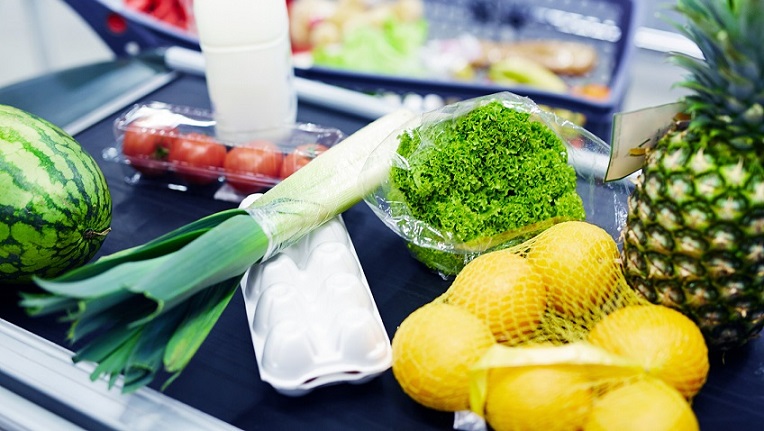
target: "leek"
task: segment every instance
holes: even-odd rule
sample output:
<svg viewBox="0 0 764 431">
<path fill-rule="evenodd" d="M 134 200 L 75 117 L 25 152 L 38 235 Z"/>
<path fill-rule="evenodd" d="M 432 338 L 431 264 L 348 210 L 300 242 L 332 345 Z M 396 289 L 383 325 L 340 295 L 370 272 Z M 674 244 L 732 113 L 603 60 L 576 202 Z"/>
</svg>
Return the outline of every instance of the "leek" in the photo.
<svg viewBox="0 0 764 431">
<path fill-rule="evenodd" d="M 373 151 L 376 156 L 387 137 L 415 118 L 413 113 L 402 109 L 378 119 L 347 138 L 267 192 L 247 208 L 222 211 L 196 221 L 140 246 L 118 252 L 71 271 L 55 279 L 35 279 L 44 292 L 22 294 L 21 304 L 31 316 L 63 312 L 63 320 L 70 323 L 68 338 L 72 343 L 81 343 L 72 360 L 93 362 L 97 364 L 91 376 L 92 380 L 107 376 L 111 386 L 122 376 L 122 392 L 131 392 L 152 382 L 162 368 L 171 375 L 163 385 L 173 381 L 190 361 L 220 316 L 239 285 L 240 279 L 250 266 L 268 258 L 358 202 L 385 179 L 389 172 L 388 163 L 366 163 Z M 395 149 L 381 149 L 392 157 Z"/>
</svg>

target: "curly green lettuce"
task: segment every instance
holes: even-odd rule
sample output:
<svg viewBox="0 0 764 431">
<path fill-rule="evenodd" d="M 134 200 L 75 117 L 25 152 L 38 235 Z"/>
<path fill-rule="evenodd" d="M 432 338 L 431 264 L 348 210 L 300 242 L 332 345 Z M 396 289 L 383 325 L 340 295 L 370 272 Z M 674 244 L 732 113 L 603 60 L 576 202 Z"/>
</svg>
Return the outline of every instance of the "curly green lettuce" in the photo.
<svg viewBox="0 0 764 431">
<path fill-rule="evenodd" d="M 422 126 L 406 132 L 399 137 L 398 153 L 409 163 L 406 168 L 394 167 L 391 172 L 391 198 L 405 203 L 414 218 L 442 232 L 449 233 L 455 242 L 463 243 L 518 231 L 530 225 L 555 218 L 583 220 L 585 216 L 583 202 L 576 190 L 576 171 L 567 162 L 567 148 L 558 135 L 542 122 L 532 120 L 529 114 L 505 106 L 499 101 L 492 101 L 457 117 Z M 429 267 L 447 275 L 456 275 L 470 256 L 421 247 L 409 242 L 413 255 Z"/>
</svg>

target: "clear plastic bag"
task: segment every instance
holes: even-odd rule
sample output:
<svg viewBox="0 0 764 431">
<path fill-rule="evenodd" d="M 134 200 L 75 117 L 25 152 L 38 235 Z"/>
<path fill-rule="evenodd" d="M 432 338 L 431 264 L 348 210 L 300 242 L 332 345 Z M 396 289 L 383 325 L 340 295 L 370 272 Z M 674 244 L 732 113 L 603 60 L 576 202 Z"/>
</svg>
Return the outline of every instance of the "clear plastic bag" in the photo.
<svg viewBox="0 0 764 431">
<path fill-rule="evenodd" d="M 549 130 L 561 142 L 565 152 L 558 157 L 575 172 L 575 194 L 583 205 L 586 220 L 607 230 L 615 239 L 619 239 L 622 225 L 625 221 L 630 184 L 626 181 L 605 183 L 603 179 L 608 164 L 610 148 L 607 144 L 583 128 L 542 109 L 531 100 L 507 91 L 452 104 L 422 115 L 388 137 L 369 158 L 367 165 L 371 168 L 387 161 L 392 175 L 364 199 L 383 222 L 406 241 L 415 257 L 445 277 L 454 275 L 468 262 L 482 253 L 518 244 L 553 224 L 574 218 L 569 214 L 576 212 L 560 209 L 576 205 L 572 196 L 547 193 L 546 189 L 558 189 L 553 180 L 563 168 L 549 169 L 553 165 L 517 172 L 512 167 L 533 166 L 535 157 L 533 143 L 525 146 L 510 137 L 498 137 L 476 164 L 474 151 L 454 152 L 453 136 L 454 130 L 465 135 L 464 141 L 475 138 L 474 145 L 484 145 L 480 141 L 488 128 L 507 128 L 506 124 L 488 122 L 478 130 L 464 132 L 464 124 L 471 125 L 465 116 L 497 103 L 507 110 L 527 114 L 527 123 L 534 123 L 534 130 Z M 498 195 L 485 193 L 497 181 L 502 184 L 504 196 L 487 207 L 498 214 L 484 217 L 479 221 L 486 228 L 476 234 L 463 234 L 457 217 L 452 229 L 425 220 L 396 183 L 395 172 L 418 170 L 420 176 L 430 175 L 430 170 L 421 168 L 445 157 L 452 165 L 471 164 L 462 171 L 456 171 L 460 178 L 440 183 L 441 190 L 432 190 L 451 200 L 453 207 L 441 204 L 440 213 L 457 212 L 480 214 L 481 208 L 456 209 L 474 198 L 476 192 L 486 194 L 487 201 Z M 417 142 L 416 148 L 405 157 L 401 142 Z M 507 230 L 498 229 L 506 219 L 520 219 Z M 542 215 L 518 216 L 529 207 L 531 212 L 540 210 Z M 519 199 L 512 199 L 514 194 L 526 193 L 519 188 L 531 190 Z M 550 200 L 548 204 L 532 202 L 533 198 Z M 464 144 L 458 141 L 455 147 L 461 151 Z M 510 174 L 516 179 L 505 181 Z M 398 148 L 391 157 L 391 148 Z M 519 184 L 518 190 L 511 189 Z"/>
</svg>

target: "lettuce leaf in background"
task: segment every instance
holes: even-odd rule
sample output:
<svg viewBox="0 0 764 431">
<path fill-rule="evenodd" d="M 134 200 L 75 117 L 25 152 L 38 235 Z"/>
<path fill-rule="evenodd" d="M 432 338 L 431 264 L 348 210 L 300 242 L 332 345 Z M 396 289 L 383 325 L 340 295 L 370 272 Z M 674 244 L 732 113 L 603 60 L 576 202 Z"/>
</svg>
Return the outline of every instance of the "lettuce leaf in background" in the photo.
<svg viewBox="0 0 764 431">
<path fill-rule="evenodd" d="M 401 74 L 419 76 L 425 75 L 426 70 L 421 61 L 420 50 L 424 46 L 427 36 L 427 24 L 425 20 L 420 20 L 412 22 L 404 22 L 394 19 L 388 19 L 380 27 L 360 26 L 348 32 L 341 44 L 327 45 L 314 48 L 312 53 L 314 65 L 359 71 L 386 74 Z"/>
</svg>

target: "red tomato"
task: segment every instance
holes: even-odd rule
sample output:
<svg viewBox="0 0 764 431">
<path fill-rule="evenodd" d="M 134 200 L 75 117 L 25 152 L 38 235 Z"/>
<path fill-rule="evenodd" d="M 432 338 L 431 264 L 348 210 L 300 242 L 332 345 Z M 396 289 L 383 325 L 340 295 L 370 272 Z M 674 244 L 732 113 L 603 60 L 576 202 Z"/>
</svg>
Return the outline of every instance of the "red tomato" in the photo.
<svg viewBox="0 0 764 431">
<path fill-rule="evenodd" d="M 315 143 L 310 144 L 304 144 L 297 147 L 288 155 L 285 158 L 281 168 L 280 175 L 282 179 L 287 177 L 305 165 L 319 155 L 328 149 L 328 147 Z"/>
<path fill-rule="evenodd" d="M 164 172 L 165 169 L 164 162 L 167 158 L 170 148 L 176 139 L 174 127 L 148 127 L 142 126 L 142 121 L 136 121 L 126 129 L 123 137 L 122 148 L 122 152 L 133 167 L 146 175 L 158 175 Z"/>
<path fill-rule="evenodd" d="M 168 158 L 180 177 L 192 184 L 202 185 L 211 183 L 217 180 L 226 157 L 226 147 L 216 141 L 213 137 L 200 133 L 188 133 L 178 138 L 170 150 Z"/>
<path fill-rule="evenodd" d="M 232 148 L 226 156 L 224 165 L 227 181 L 235 189 L 246 194 L 256 193 L 266 187 L 274 185 L 278 179 L 283 159 L 283 155 L 278 146 L 268 141 L 260 140 Z"/>
</svg>

